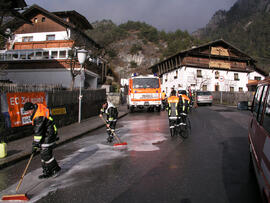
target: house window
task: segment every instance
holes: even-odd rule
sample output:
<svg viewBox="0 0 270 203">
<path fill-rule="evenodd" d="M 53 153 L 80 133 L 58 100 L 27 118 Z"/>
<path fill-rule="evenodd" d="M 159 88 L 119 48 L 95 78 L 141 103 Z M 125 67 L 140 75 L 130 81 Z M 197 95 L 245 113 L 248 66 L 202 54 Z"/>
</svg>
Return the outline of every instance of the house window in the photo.
<svg viewBox="0 0 270 203">
<path fill-rule="evenodd" d="M 239 92 L 243 92 L 243 87 L 239 87 Z"/>
<path fill-rule="evenodd" d="M 219 85 L 215 85 L 215 91 L 219 91 Z"/>
<path fill-rule="evenodd" d="M 12 56 L 12 60 L 15 60 L 19 58 L 17 57 L 19 57 L 17 53 L 14 53 Z"/>
<path fill-rule="evenodd" d="M 261 77 L 256 77 L 255 75 L 254 80 L 256 80 L 260 81 L 261 79 Z"/>
<path fill-rule="evenodd" d="M 197 70 L 197 78 L 202 78 L 202 71 L 201 70 Z"/>
<path fill-rule="evenodd" d="M 177 79 L 178 75 L 178 71 L 176 71 L 175 74 L 174 79 Z"/>
<path fill-rule="evenodd" d="M 20 59 L 26 59 L 26 53 L 21 53 L 20 55 Z"/>
<path fill-rule="evenodd" d="M 216 70 L 215 75 L 215 79 L 218 79 L 220 75 L 218 70 L 217 72 Z"/>
<path fill-rule="evenodd" d="M 45 22 L 45 17 L 42 17 L 42 20 L 40 21 Z"/>
<path fill-rule="evenodd" d="M 52 51 L 51 54 L 51 58 L 58 58 L 58 51 Z"/>
<path fill-rule="evenodd" d="M 34 23 L 37 23 L 38 21 L 38 19 L 36 18 L 34 18 Z"/>
<path fill-rule="evenodd" d="M 29 42 L 33 41 L 33 36 L 25 36 L 27 37 L 22 37 L 22 42 Z"/>
<path fill-rule="evenodd" d="M 238 73 L 234 73 L 234 79 L 235 81 L 239 81 L 239 77 Z"/>
<path fill-rule="evenodd" d="M 34 52 L 28 52 L 28 58 L 26 59 L 34 59 Z"/>
<path fill-rule="evenodd" d="M 234 92 L 234 87 L 230 87 L 230 92 Z"/>
<path fill-rule="evenodd" d="M 43 54 L 43 58 L 45 59 L 49 59 L 49 51 L 44 51 Z"/>
<path fill-rule="evenodd" d="M 202 89 L 203 91 L 207 91 L 207 85 L 203 85 Z"/>
<path fill-rule="evenodd" d="M 46 35 L 46 39 L 47 41 L 54 40 L 55 40 L 55 35 Z"/>
<path fill-rule="evenodd" d="M 65 51 L 60 51 L 59 54 L 59 58 L 66 58 L 66 51 L 64 50 Z"/>
<path fill-rule="evenodd" d="M 42 52 L 36 52 L 36 59 L 41 59 L 42 57 Z"/>
</svg>

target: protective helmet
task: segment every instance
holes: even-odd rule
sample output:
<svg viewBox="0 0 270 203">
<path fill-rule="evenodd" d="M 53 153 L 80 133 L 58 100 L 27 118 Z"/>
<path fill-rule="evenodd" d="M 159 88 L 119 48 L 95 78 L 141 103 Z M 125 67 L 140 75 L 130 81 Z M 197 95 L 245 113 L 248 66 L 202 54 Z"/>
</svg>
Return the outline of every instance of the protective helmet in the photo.
<svg viewBox="0 0 270 203">
<path fill-rule="evenodd" d="M 34 108 L 34 104 L 30 102 L 28 102 L 24 104 L 24 111 L 33 110 Z"/>
</svg>

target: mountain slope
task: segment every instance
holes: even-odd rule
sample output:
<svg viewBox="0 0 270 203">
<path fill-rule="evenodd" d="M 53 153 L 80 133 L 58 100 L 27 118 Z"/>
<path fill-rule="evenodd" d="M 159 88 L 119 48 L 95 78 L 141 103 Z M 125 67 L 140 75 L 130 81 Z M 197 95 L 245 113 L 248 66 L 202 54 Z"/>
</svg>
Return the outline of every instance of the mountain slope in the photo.
<svg viewBox="0 0 270 203">
<path fill-rule="evenodd" d="M 191 36 L 188 32 L 179 30 L 173 32 L 167 33 L 164 31 L 159 31 L 152 26 L 142 22 L 129 21 L 118 26 L 114 24 L 111 20 L 104 20 L 92 23 L 94 29 L 88 32 L 88 35 L 106 49 L 105 57 L 109 62 L 113 72 L 122 77 L 129 77 L 132 72 L 147 73 L 147 68 L 161 60 L 180 51 L 201 43 L 199 40 Z"/>
<path fill-rule="evenodd" d="M 202 28 L 192 34 L 200 39 L 207 40 L 214 40 L 222 38 L 227 41 L 231 43 L 240 49 L 245 52 L 258 61 L 258 66 L 268 71 L 270 70 L 270 0 L 238 0 L 229 11 L 217 11 L 205 28 Z"/>
</svg>

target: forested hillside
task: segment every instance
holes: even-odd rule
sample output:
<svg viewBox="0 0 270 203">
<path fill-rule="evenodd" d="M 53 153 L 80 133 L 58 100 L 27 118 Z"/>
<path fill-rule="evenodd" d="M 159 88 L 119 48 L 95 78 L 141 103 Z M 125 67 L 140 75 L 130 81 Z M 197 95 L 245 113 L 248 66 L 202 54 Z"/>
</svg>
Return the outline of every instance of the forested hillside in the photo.
<svg viewBox="0 0 270 203">
<path fill-rule="evenodd" d="M 192 34 L 200 39 L 207 40 L 214 40 L 222 38 L 229 42 L 248 54 L 256 60 L 258 61 L 257 66 L 264 69 L 268 71 L 270 70 L 270 0 L 238 0 L 234 5 L 229 11 L 218 11 L 212 18 L 206 27 L 197 31 Z"/>
<path fill-rule="evenodd" d="M 105 48 L 106 52 L 106 56 L 115 72 L 125 74 L 121 76 L 125 76 L 133 72 L 139 72 L 146 73 L 146 69 L 152 65 L 165 58 L 185 49 L 191 48 L 192 46 L 200 44 L 201 42 L 186 31 L 177 30 L 174 32 L 159 31 L 154 27 L 143 22 L 139 22 L 129 21 L 123 24 L 117 25 L 110 20 L 103 20 L 103 21 L 91 23 L 95 28 L 87 33 L 87 34 Z"/>
</svg>

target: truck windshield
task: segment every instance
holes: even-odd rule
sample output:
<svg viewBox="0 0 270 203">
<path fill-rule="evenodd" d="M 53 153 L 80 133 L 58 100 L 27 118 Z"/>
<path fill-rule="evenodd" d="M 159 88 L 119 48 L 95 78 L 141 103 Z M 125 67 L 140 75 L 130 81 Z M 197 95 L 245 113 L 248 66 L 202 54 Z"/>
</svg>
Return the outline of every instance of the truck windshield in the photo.
<svg viewBox="0 0 270 203">
<path fill-rule="evenodd" d="M 159 79 L 157 78 L 134 78 L 133 81 L 133 88 L 159 88 Z"/>
</svg>

